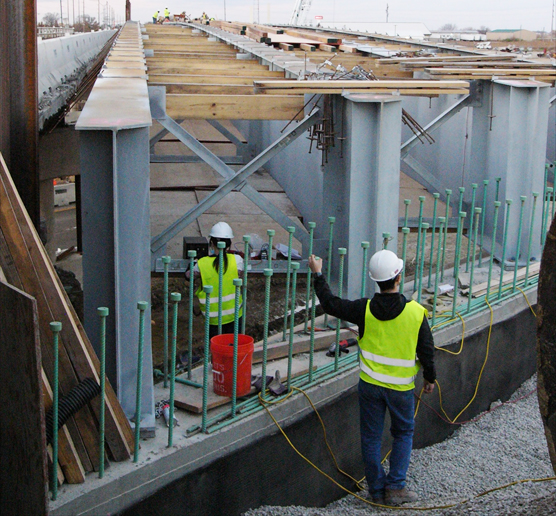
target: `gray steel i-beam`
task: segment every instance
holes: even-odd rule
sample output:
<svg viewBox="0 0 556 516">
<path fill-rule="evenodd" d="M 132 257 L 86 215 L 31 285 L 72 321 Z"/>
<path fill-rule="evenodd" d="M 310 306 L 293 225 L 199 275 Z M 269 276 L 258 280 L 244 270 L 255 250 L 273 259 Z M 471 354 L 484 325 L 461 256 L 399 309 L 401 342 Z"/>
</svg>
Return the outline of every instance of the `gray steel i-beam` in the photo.
<svg viewBox="0 0 556 516">
<path fill-rule="evenodd" d="M 255 204 L 285 229 L 289 226 L 295 226 L 297 230 L 296 237 L 304 247 L 308 242 L 308 236 L 304 230 L 274 205 L 265 197 L 246 182 L 247 178 L 255 172 L 268 161 L 301 135 L 309 127 L 315 124 L 319 115 L 318 109 L 289 130 L 280 138 L 237 172 L 232 169 L 165 113 L 165 87 L 149 87 L 149 95 L 153 117 L 188 147 L 207 164 L 227 180 L 196 206 L 158 235 L 151 240 L 151 253 L 157 253 L 166 243 L 227 194 L 233 190 L 240 191 Z"/>
</svg>

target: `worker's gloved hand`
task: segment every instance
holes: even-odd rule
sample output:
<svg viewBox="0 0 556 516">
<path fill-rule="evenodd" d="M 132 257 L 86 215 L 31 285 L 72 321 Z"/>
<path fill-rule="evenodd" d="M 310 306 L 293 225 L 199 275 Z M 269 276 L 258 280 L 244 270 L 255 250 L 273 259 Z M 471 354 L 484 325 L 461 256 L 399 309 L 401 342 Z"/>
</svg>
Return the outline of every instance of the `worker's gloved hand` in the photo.
<svg viewBox="0 0 556 516">
<path fill-rule="evenodd" d="M 435 384 L 433 383 L 431 383 L 426 380 L 424 380 L 424 385 L 423 389 L 424 393 L 429 394 L 431 394 L 434 390 Z"/>
</svg>

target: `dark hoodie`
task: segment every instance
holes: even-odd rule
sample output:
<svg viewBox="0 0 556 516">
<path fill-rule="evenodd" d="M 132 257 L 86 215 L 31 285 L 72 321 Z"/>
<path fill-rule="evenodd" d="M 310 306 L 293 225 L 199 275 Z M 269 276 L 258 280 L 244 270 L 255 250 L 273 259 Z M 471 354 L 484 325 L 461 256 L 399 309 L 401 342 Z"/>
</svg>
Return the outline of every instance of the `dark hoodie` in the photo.
<svg viewBox="0 0 556 516">
<path fill-rule="evenodd" d="M 366 309 L 368 298 L 364 298 L 353 301 L 342 299 L 333 295 L 323 275 L 314 275 L 314 285 L 316 293 L 325 312 L 333 316 L 357 325 L 360 337 L 364 334 Z M 434 340 L 426 317 L 425 315 L 419 331 L 416 354 L 423 368 L 423 377 L 432 384 L 436 378 L 436 374 L 434 362 Z M 404 295 L 399 293 L 376 293 L 370 302 L 370 310 L 373 316 L 382 321 L 394 319 L 404 310 L 407 301 Z"/>
</svg>

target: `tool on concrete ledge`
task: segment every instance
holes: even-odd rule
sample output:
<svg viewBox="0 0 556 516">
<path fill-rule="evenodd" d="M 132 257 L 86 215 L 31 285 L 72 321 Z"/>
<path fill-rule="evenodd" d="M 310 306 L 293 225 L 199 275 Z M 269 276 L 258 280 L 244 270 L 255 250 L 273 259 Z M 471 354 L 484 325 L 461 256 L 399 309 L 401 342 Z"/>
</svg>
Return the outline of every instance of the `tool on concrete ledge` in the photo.
<svg viewBox="0 0 556 516">
<path fill-rule="evenodd" d="M 272 395 L 277 396 L 284 394 L 287 390 L 286 386 L 281 383 L 281 379 L 279 370 L 277 370 L 275 374 L 274 378 L 268 385 L 268 389 Z"/>
<path fill-rule="evenodd" d="M 163 416 L 167 427 L 169 427 L 170 413 L 170 409 L 169 400 L 162 400 L 155 405 L 155 415 L 156 419 L 158 419 Z M 175 427 L 180 425 L 177 419 L 174 414 L 173 421 L 174 421 L 173 426 Z"/>
<path fill-rule="evenodd" d="M 260 392 L 262 388 L 262 375 L 252 375 L 251 378 L 251 386 L 255 388 L 256 390 L 256 394 Z M 266 376 L 266 384 L 267 386 L 272 382 L 273 378 L 272 376 Z"/>
<path fill-rule="evenodd" d="M 357 344 L 357 339 L 352 338 L 346 339 L 339 342 L 339 353 L 349 353 L 349 347 Z M 334 357 L 335 355 L 336 345 L 334 341 L 325 355 L 329 357 Z"/>
</svg>

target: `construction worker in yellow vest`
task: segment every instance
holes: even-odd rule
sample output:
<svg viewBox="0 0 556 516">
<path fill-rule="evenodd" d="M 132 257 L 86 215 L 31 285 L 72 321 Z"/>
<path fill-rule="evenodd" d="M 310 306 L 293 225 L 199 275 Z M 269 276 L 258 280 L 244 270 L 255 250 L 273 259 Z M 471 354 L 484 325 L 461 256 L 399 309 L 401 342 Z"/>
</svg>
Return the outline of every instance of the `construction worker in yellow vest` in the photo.
<svg viewBox="0 0 556 516">
<path fill-rule="evenodd" d="M 212 285 L 213 289 L 210 299 L 210 337 L 218 335 L 219 267 L 219 251 L 217 246 L 218 242 L 225 242 L 225 247 L 222 254 L 223 258 L 222 297 L 221 319 L 222 323 L 222 334 L 234 332 L 235 288 L 233 280 L 243 276 L 244 262 L 241 256 L 230 252 L 231 244 L 234 237 L 232 229 L 226 222 L 219 222 L 211 228 L 210 234 L 209 256 L 200 258 L 194 268 L 194 274 L 201 277 L 201 284 L 197 290 L 196 294 L 201 305 L 201 310 L 204 316 L 206 308 L 206 295 L 202 289 L 204 285 Z M 240 325 L 241 327 L 242 308 L 239 309 Z M 240 295 L 240 305 L 242 300 Z"/>
<path fill-rule="evenodd" d="M 170 16 L 170 12 L 168 8 L 169 7 L 165 7 L 164 12 L 164 17 L 165 21 L 169 21 Z"/>
<path fill-rule="evenodd" d="M 158 9 L 153 15 L 153 24 L 156 24 L 158 21 L 158 19 L 160 11 Z"/>
<path fill-rule="evenodd" d="M 382 249 L 372 256 L 369 263 L 369 273 L 372 280 L 376 281 L 381 291 L 370 299 L 364 298 L 352 301 L 334 296 L 322 274 L 322 261 L 311 256 L 308 263 L 313 273 L 315 291 L 325 312 L 346 321 L 358 325 L 359 333 L 360 362 L 359 397 L 361 446 L 368 488 L 373 502 L 381 504 L 394 505 L 418 500 L 417 494 L 406 488 L 406 478 L 412 448 L 414 427 L 414 380 L 421 366 L 423 367 L 424 392 L 428 394 L 433 392 L 436 376 L 434 360 L 434 342 L 428 322 L 426 309 L 413 300 L 407 301 L 399 289 L 404 262 L 391 251 Z M 393 441 L 389 472 L 387 476 L 381 463 L 381 446 L 385 414 L 387 409 L 390 415 Z"/>
</svg>

